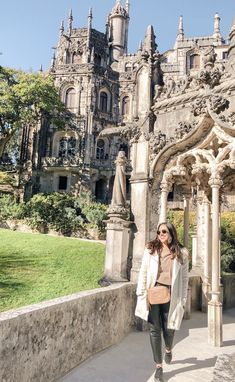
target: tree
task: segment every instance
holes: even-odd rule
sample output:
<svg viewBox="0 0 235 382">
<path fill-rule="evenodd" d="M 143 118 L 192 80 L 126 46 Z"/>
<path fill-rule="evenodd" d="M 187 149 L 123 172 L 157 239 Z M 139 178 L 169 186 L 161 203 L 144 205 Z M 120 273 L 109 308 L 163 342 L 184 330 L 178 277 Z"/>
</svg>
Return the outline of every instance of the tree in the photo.
<svg viewBox="0 0 235 382">
<path fill-rule="evenodd" d="M 66 109 L 59 96 L 58 91 L 54 85 L 53 79 L 50 74 L 38 73 L 27 73 L 8 68 L 0 67 L 0 158 L 2 157 L 7 145 L 25 125 L 36 125 L 42 117 L 48 118 L 51 122 L 59 127 L 63 127 L 65 124 L 70 122 L 71 114 Z"/>
</svg>

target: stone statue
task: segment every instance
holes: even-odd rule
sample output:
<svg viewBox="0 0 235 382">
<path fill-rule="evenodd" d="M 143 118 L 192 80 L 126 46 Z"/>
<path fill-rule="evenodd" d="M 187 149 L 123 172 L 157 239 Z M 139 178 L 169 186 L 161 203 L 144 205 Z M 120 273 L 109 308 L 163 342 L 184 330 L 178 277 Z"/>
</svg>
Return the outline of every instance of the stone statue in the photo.
<svg viewBox="0 0 235 382">
<path fill-rule="evenodd" d="M 111 205 L 114 206 L 121 206 L 125 207 L 126 203 L 126 177 L 125 170 L 127 162 L 127 159 L 124 151 L 119 151 L 117 158 L 115 162 L 116 166 L 116 171 L 113 190 Z"/>
</svg>

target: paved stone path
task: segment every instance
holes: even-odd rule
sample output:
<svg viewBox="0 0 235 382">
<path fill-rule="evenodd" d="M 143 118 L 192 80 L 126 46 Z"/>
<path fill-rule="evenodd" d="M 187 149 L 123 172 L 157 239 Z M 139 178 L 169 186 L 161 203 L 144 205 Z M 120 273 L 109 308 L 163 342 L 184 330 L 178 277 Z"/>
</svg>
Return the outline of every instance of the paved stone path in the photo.
<svg viewBox="0 0 235 382">
<path fill-rule="evenodd" d="M 211 382 L 213 378 L 213 369 L 218 355 L 223 353 L 228 354 L 235 353 L 235 309 L 231 309 L 224 312 L 223 318 L 224 322 L 223 331 L 223 347 L 217 348 L 208 345 L 207 340 L 207 315 L 200 312 L 193 313 L 191 319 L 183 321 L 181 330 L 176 332 L 173 354 L 173 359 L 171 365 L 164 365 L 164 382 Z M 118 344 L 97 354 L 83 363 L 64 377 L 58 382 L 153 382 L 153 375 L 154 367 L 149 340 L 149 336 L 147 332 L 132 332 Z"/>
</svg>

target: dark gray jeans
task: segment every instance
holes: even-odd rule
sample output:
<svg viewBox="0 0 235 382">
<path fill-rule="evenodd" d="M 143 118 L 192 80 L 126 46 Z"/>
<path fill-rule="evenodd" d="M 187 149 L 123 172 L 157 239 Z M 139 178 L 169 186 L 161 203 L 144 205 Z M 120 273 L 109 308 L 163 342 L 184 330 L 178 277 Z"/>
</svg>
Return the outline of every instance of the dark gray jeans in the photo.
<svg viewBox="0 0 235 382">
<path fill-rule="evenodd" d="M 168 314 L 170 305 L 170 301 L 169 303 L 156 305 L 151 305 L 149 316 L 148 318 L 150 334 L 150 341 L 152 349 L 154 361 L 158 364 L 161 364 L 163 359 L 162 354 L 162 333 L 165 343 L 165 347 L 170 350 L 172 349 L 173 340 L 175 331 L 171 329 L 167 329 L 167 324 Z"/>
</svg>

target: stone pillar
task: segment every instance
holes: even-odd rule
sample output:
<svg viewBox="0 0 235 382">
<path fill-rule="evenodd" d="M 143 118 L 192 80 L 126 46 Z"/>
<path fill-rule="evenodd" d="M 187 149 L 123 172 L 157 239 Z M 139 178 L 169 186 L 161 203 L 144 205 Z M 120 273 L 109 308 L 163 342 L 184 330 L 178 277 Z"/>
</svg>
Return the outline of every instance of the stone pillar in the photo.
<svg viewBox="0 0 235 382">
<path fill-rule="evenodd" d="M 189 246 L 189 204 L 190 196 L 187 194 L 185 194 L 184 197 L 184 245 L 187 249 Z"/>
<path fill-rule="evenodd" d="M 105 271 L 104 278 L 110 281 L 127 281 L 127 263 L 129 247 L 130 230 L 129 228 L 130 222 L 125 219 L 127 219 L 128 211 L 126 207 L 126 176 L 125 171 L 127 160 L 123 151 L 119 151 L 118 155 L 115 162 L 116 166 L 116 171 L 111 204 L 108 211 L 109 220 L 107 222 L 106 248 Z"/>
<path fill-rule="evenodd" d="M 148 208 L 149 188 L 148 179 L 131 179 L 131 206 L 133 217 L 134 217 L 133 234 L 134 241 L 133 242 L 133 250 L 131 276 L 131 282 L 137 282 L 138 278 L 139 271 L 146 243 L 149 241 L 149 213 Z"/>
<path fill-rule="evenodd" d="M 146 243 L 150 240 L 149 235 L 149 222 L 150 218 L 149 209 L 149 194 L 150 194 L 148 177 L 149 167 L 149 155 L 148 142 L 146 142 L 142 136 L 137 143 L 134 143 L 131 148 L 131 155 L 133 171 L 130 181 L 131 185 L 131 210 L 134 222 L 132 226 L 132 236 L 133 240 L 132 255 L 131 282 L 137 282 L 142 259 Z"/>
<path fill-rule="evenodd" d="M 198 189 L 196 201 L 197 203 L 197 226 L 196 230 L 197 236 L 197 242 L 194 255 L 194 260 L 193 267 L 197 274 L 203 274 L 203 239 L 204 241 L 203 235 L 204 237 L 203 230 L 203 208 L 202 204 L 203 198 L 203 192 L 199 190 Z"/>
<path fill-rule="evenodd" d="M 209 184 L 212 189 L 212 269 L 211 292 L 211 299 L 208 304 L 208 341 L 210 345 L 217 346 L 222 346 L 222 305 L 220 301 L 220 262 L 219 237 L 220 237 L 219 230 L 220 226 L 219 219 L 220 221 L 219 213 L 220 209 L 219 204 L 219 196 L 220 188 L 222 185 L 222 181 L 217 178 L 210 178 Z"/>
<path fill-rule="evenodd" d="M 208 303 L 210 290 L 210 272 L 211 262 L 210 241 L 210 236 L 211 238 L 210 231 L 210 203 L 207 197 L 205 197 L 203 201 L 204 217 L 204 241 L 205 245 L 204 246 L 204 273 L 203 277 L 202 294 L 202 310 L 203 312 L 207 312 Z"/>
<path fill-rule="evenodd" d="M 105 270 L 104 277 L 110 281 L 120 282 L 127 281 L 127 262 L 129 246 L 130 230 L 129 225 L 131 223 L 121 218 L 121 214 L 115 214 L 110 213 L 109 215 L 110 219 L 106 222 L 107 224 L 106 247 Z"/>
<path fill-rule="evenodd" d="M 160 208 L 159 223 L 164 222 L 166 222 L 167 218 L 167 200 L 170 186 L 169 183 L 166 182 L 162 182 L 160 187 L 161 189 L 160 204 Z"/>
</svg>

